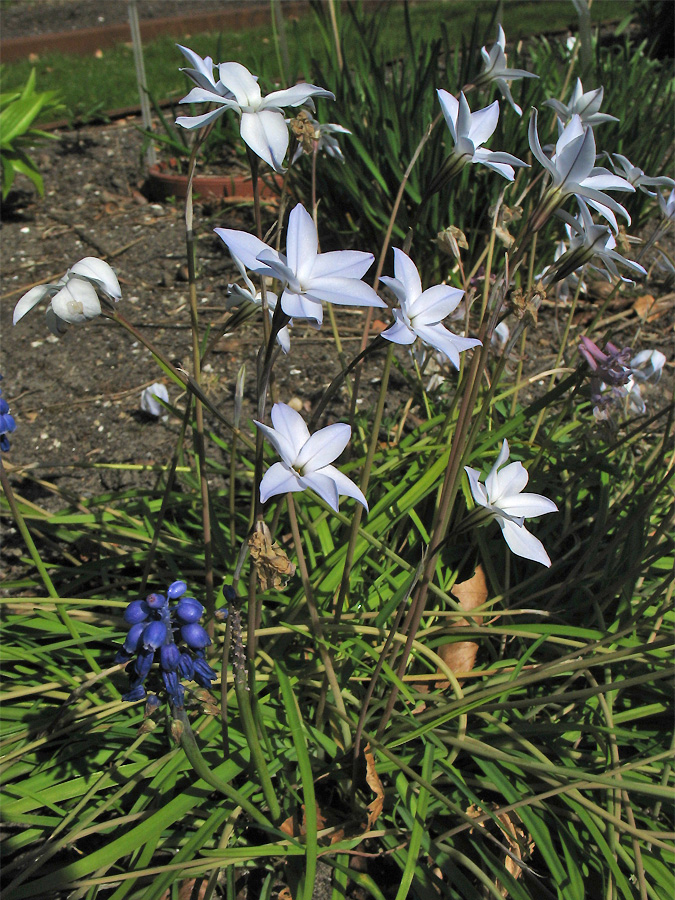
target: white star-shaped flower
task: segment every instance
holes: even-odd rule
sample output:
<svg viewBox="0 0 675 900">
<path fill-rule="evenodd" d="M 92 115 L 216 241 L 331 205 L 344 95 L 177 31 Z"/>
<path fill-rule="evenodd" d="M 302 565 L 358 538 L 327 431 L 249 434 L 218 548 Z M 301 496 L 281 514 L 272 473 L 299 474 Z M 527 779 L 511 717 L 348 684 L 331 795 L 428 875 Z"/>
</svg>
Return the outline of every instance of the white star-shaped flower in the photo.
<svg viewBox="0 0 675 900">
<path fill-rule="evenodd" d="M 520 461 L 511 463 L 499 471 L 509 457 L 508 441 L 504 439 L 501 451 L 484 484 L 479 481 L 481 472 L 470 467 L 465 467 L 469 480 L 471 492 L 476 503 L 489 511 L 499 524 L 507 544 L 514 554 L 550 567 L 551 561 L 541 542 L 524 527 L 524 519 L 558 511 L 555 503 L 542 495 L 522 492 L 530 477 Z"/>
<path fill-rule="evenodd" d="M 275 403 L 271 410 L 272 428 L 255 420 L 256 425 L 275 448 L 283 460 L 272 465 L 265 474 L 260 485 L 260 498 L 263 503 L 272 496 L 289 492 L 298 492 L 312 488 L 333 510 L 338 511 L 340 494 L 352 497 L 368 510 L 367 500 L 358 486 L 331 464 L 344 450 L 351 436 L 350 425 L 339 423 L 327 426 L 311 435 L 302 417 L 286 403 Z"/>
<path fill-rule="evenodd" d="M 499 23 L 497 40 L 489 52 L 483 46 L 481 53 L 485 68 L 477 80 L 477 83 L 494 82 L 503 96 L 512 107 L 518 116 L 522 116 L 522 109 L 513 99 L 510 88 L 510 82 L 522 78 L 538 78 L 538 76 L 525 70 L 508 68 L 505 50 L 506 43 L 505 32 Z"/>
<path fill-rule="evenodd" d="M 397 322 L 381 334 L 383 338 L 398 344 L 413 344 L 417 338 L 444 354 L 458 370 L 461 352 L 482 344 L 478 339 L 461 337 L 447 330 L 440 322 L 455 310 L 464 294 L 461 290 L 442 284 L 434 286 L 423 291 L 418 270 L 410 258 L 398 248 L 394 248 L 394 265 L 395 277 L 384 276 L 380 280 L 391 289 L 400 303 L 400 308 L 393 311 Z"/>
<path fill-rule="evenodd" d="M 321 325 L 323 318 L 322 302 L 346 305 L 386 307 L 373 288 L 361 281 L 374 259 L 373 254 L 352 250 L 318 253 L 318 235 L 313 219 L 299 203 L 290 213 L 286 241 L 286 255 L 281 254 L 253 235 L 238 230 L 215 228 L 216 232 L 234 256 L 238 257 L 247 269 L 261 275 L 275 277 L 284 285 L 280 300 L 282 309 L 289 317 L 311 319 Z"/>
<path fill-rule="evenodd" d="M 217 104 L 217 108 L 198 116 L 179 116 L 176 120 L 177 124 L 189 130 L 200 128 L 212 122 L 230 108 L 240 116 L 240 132 L 243 140 L 253 152 L 278 172 L 283 172 L 283 162 L 289 143 L 289 133 L 283 111 L 283 107 L 297 107 L 317 96 L 335 100 L 331 92 L 314 85 L 302 83 L 285 90 L 275 91 L 263 97 L 257 79 L 241 63 L 227 62 L 218 65 L 219 78 L 215 89 L 201 86 L 195 87 L 179 102 L 184 103 L 204 102 Z M 208 66 L 206 71 L 195 70 L 194 80 L 200 77 L 208 80 Z"/>
</svg>

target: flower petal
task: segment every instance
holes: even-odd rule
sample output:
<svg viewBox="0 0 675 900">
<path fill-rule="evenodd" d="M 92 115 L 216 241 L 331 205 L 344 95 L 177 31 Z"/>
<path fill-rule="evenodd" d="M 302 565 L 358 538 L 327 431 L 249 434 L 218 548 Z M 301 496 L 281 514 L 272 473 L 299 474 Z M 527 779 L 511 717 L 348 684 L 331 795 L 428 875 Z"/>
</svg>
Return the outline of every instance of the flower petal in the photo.
<svg viewBox="0 0 675 900">
<path fill-rule="evenodd" d="M 414 343 L 417 337 L 416 333 L 410 329 L 403 319 L 399 310 L 395 310 L 394 314 L 397 320 L 390 328 L 385 331 L 381 332 L 381 337 L 391 342 L 402 345 L 408 345 Z"/>
<path fill-rule="evenodd" d="M 447 285 L 440 284 L 429 288 L 419 295 L 413 302 L 409 303 L 406 310 L 410 318 L 415 320 L 415 325 L 435 325 L 455 310 L 464 295 L 463 291 Z"/>
<path fill-rule="evenodd" d="M 381 308 L 386 308 L 386 304 L 379 297 L 372 287 L 357 279 L 337 276 L 326 276 L 321 278 L 312 278 L 311 285 L 307 292 L 313 298 L 317 300 L 342 305 L 371 306 Z"/>
<path fill-rule="evenodd" d="M 281 306 L 283 311 L 292 318 L 315 320 L 320 327 L 323 320 L 323 308 L 321 302 L 310 297 L 303 293 L 296 293 L 285 290 L 281 297 Z"/>
<path fill-rule="evenodd" d="M 287 89 L 273 92 L 269 94 L 262 100 L 262 108 L 273 106 L 278 108 L 287 106 L 296 107 L 303 104 L 311 97 L 318 97 L 335 100 L 335 95 L 331 92 L 325 89 L 315 85 L 306 83 L 299 83 Z"/>
<path fill-rule="evenodd" d="M 274 429 L 254 419 L 254 424 L 262 431 L 264 435 L 282 458 L 283 462 L 289 467 L 293 466 L 298 450 L 294 445 L 285 435 Z"/>
<path fill-rule="evenodd" d="M 497 504 L 506 514 L 518 517 L 532 517 L 558 511 L 558 507 L 554 502 L 542 495 L 528 492 L 520 493 L 510 493 L 504 492 L 498 504 Z"/>
<path fill-rule="evenodd" d="M 499 117 L 499 102 L 495 100 L 492 104 L 485 108 L 477 111 L 471 114 L 470 121 L 471 122 L 468 136 L 477 148 L 488 140 L 496 129 Z"/>
<path fill-rule="evenodd" d="M 498 518 L 506 543 L 515 555 L 538 562 L 547 567 L 551 567 L 551 561 L 541 541 L 529 532 L 524 525 L 520 525 L 508 520 Z"/>
<path fill-rule="evenodd" d="M 455 97 L 447 91 L 441 89 L 437 89 L 437 93 L 445 121 L 455 144 L 457 140 L 457 133 L 456 126 L 459 110 L 459 103 Z"/>
<path fill-rule="evenodd" d="M 51 293 L 50 289 L 51 285 L 41 285 L 32 288 L 22 296 L 15 306 L 13 317 L 13 324 L 15 325 L 37 304 Z"/>
<path fill-rule="evenodd" d="M 121 291 L 118 279 L 114 271 L 108 263 L 96 257 L 86 257 L 74 264 L 69 271 L 73 275 L 77 275 L 88 280 L 100 288 L 103 293 L 115 301 L 121 299 Z"/>
<path fill-rule="evenodd" d="M 512 496 L 518 494 L 527 485 L 529 478 L 528 472 L 521 463 L 516 461 L 506 466 L 498 472 L 494 468 L 486 480 L 486 485 L 491 504 L 496 507 L 501 508 L 510 513 L 503 504 L 503 498 L 508 495 Z"/>
<path fill-rule="evenodd" d="M 239 106 L 244 107 L 257 106 L 261 100 L 261 92 L 257 80 L 245 66 L 236 62 L 220 63 L 218 67 L 219 79 L 234 96 Z"/>
<path fill-rule="evenodd" d="M 71 324 L 84 322 L 100 314 L 101 308 L 98 296 L 90 281 L 74 276 L 64 286 L 52 299 L 51 305 L 56 316 L 63 321 Z"/>
<path fill-rule="evenodd" d="M 310 433 L 304 420 L 298 412 L 285 403 L 275 403 L 272 408 L 270 416 L 275 430 L 286 439 L 293 449 L 292 461 L 294 465 L 303 447 L 310 438 Z"/>
<path fill-rule="evenodd" d="M 311 216 L 299 202 L 292 210 L 289 217 L 286 242 L 286 255 L 288 266 L 295 274 L 303 287 L 307 287 L 317 255 L 318 245 L 318 238 L 315 224 Z"/>
<path fill-rule="evenodd" d="M 305 488 L 296 473 L 281 462 L 277 462 L 270 467 L 262 478 L 260 486 L 260 499 L 263 504 L 272 496 L 289 492 L 296 492 L 303 491 Z"/>
<path fill-rule="evenodd" d="M 305 475 L 323 468 L 334 461 L 343 451 L 348 444 L 351 434 L 351 427 L 344 423 L 336 423 L 318 430 L 304 443 L 294 463 L 294 468 Z"/>
<path fill-rule="evenodd" d="M 283 172 L 283 161 L 288 147 L 289 139 L 288 129 L 283 114 L 276 111 L 263 109 L 253 113 L 243 112 L 241 119 L 241 137 L 251 150 L 278 172 Z"/>
<path fill-rule="evenodd" d="M 344 495 L 352 498 L 356 500 L 368 511 L 368 505 L 365 496 L 359 487 L 349 478 L 334 466 L 330 465 L 324 468 L 321 474 L 329 475 L 335 482 L 339 495 Z"/>
<path fill-rule="evenodd" d="M 331 508 L 337 512 L 339 507 L 339 495 L 337 485 L 334 479 L 322 471 L 315 471 L 302 476 L 301 482 L 306 486 L 310 488 L 323 499 Z"/>
<path fill-rule="evenodd" d="M 331 251 L 317 255 L 312 271 L 313 278 L 336 275 L 349 278 L 361 279 L 371 266 L 374 260 L 373 254 L 368 252 L 352 250 L 343 250 L 341 251 Z"/>
<path fill-rule="evenodd" d="M 176 124 L 188 130 L 195 130 L 213 122 L 227 111 L 227 106 L 222 106 L 209 112 L 195 116 L 180 116 L 176 118 Z"/>
<path fill-rule="evenodd" d="M 279 254 L 254 235 L 236 229 L 214 228 L 215 232 L 227 246 L 233 256 L 238 258 L 246 268 L 259 274 L 270 276 L 274 276 L 274 271 L 256 259 L 260 254 L 266 251 L 278 259 Z"/>
<path fill-rule="evenodd" d="M 395 278 L 404 285 L 406 297 L 406 306 L 409 311 L 411 305 L 422 293 L 422 287 L 418 269 L 408 255 L 398 248 L 394 248 L 394 266 Z"/>
<path fill-rule="evenodd" d="M 477 504 L 484 507 L 489 507 L 489 500 L 484 485 L 480 483 L 480 472 L 472 467 L 464 466 L 465 470 L 467 474 L 472 495 Z"/>
</svg>

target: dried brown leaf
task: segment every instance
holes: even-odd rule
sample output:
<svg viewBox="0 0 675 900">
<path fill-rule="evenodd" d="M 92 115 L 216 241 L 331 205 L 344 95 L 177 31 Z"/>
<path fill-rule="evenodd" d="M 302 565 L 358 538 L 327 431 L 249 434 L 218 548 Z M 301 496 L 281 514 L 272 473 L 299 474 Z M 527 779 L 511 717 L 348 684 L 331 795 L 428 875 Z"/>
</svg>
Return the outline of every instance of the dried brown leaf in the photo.
<svg viewBox="0 0 675 900">
<path fill-rule="evenodd" d="M 479 564 L 470 580 L 455 584 L 451 591 L 457 599 L 462 610 L 469 612 L 485 603 L 488 595 L 488 591 L 484 572 Z M 439 645 L 436 652 L 447 666 L 455 673 L 471 671 L 474 665 L 478 647 L 477 643 L 470 641 L 458 641 Z M 440 681 L 435 684 L 437 689 L 446 690 L 449 686 L 449 681 Z M 462 618 L 453 622 L 453 627 L 464 626 L 468 624 L 467 620 Z M 479 625 L 482 621 L 484 616 L 479 615 L 472 617 Z"/>
<path fill-rule="evenodd" d="M 270 589 L 283 590 L 286 586 L 289 578 L 294 575 L 296 568 L 295 564 L 290 561 L 287 555 L 277 542 L 273 541 L 269 529 L 265 523 L 257 522 L 255 531 L 249 539 L 249 548 L 260 586 L 262 592 Z"/>
<path fill-rule="evenodd" d="M 384 790 L 379 776 L 376 770 L 375 758 L 368 743 L 364 749 L 364 755 L 366 762 L 366 782 L 376 796 L 368 806 L 368 815 L 367 830 L 371 830 L 377 820 L 382 812 L 384 803 Z"/>
</svg>

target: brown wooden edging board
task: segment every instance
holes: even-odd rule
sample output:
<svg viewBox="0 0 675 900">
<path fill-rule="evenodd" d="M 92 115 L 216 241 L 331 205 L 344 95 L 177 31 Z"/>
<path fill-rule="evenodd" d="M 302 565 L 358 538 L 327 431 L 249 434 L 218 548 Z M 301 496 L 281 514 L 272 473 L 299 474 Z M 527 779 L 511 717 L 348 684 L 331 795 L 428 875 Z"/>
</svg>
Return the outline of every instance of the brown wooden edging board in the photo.
<svg viewBox="0 0 675 900">
<path fill-rule="evenodd" d="M 39 55 L 49 52 L 85 55 L 100 49 L 131 41 L 130 25 L 126 23 L 57 33 L 14 38 L 0 41 L 0 58 L 4 63 L 26 58 L 31 54 Z M 268 0 L 253 0 L 244 4 L 224 4 L 217 12 L 200 12 L 177 17 L 144 20 L 140 22 L 141 37 L 144 42 L 161 35 L 179 36 L 192 33 L 227 30 L 241 30 L 268 23 L 270 19 L 270 6 Z M 285 0 L 283 7 L 284 16 L 298 16 L 308 11 L 308 0 Z"/>
</svg>

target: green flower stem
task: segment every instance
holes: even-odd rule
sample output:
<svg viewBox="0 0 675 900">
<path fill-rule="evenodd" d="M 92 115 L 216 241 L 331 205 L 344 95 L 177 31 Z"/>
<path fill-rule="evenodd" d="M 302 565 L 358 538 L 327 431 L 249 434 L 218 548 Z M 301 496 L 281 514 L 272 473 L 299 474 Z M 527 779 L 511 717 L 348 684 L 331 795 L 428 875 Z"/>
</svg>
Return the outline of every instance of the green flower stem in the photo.
<svg viewBox="0 0 675 900">
<path fill-rule="evenodd" d="M 281 811 L 259 738 L 251 701 L 251 693 L 248 688 L 244 672 L 235 667 L 234 687 L 237 700 L 241 724 L 251 755 L 251 760 L 260 781 L 260 785 L 273 822 L 278 823 L 281 817 Z"/>
<path fill-rule="evenodd" d="M 292 534 L 298 560 L 299 567 L 311 623 L 321 658 L 325 668 L 325 673 L 333 694 L 335 706 L 340 716 L 340 721 L 345 751 L 351 744 L 351 736 L 347 714 L 339 684 L 337 680 L 330 655 L 326 647 L 326 643 L 321 622 L 315 602 L 306 562 L 292 493 L 287 493 L 287 504 Z"/>
<path fill-rule="evenodd" d="M 205 605 L 210 620 L 207 629 L 213 637 L 213 623 L 212 619 L 215 609 L 214 580 L 212 552 L 212 533 L 210 515 L 210 505 L 206 463 L 203 407 L 199 398 L 195 398 L 195 438 L 200 486 L 204 557 L 204 576 L 206 592 Z M 201 389 L 201 363 L 196 281 L 195 248 L 193 218 L 193 181 L 196 168 L 196 159 L 202 141 L 198 138 L 193 147 L 190 158 L 188 184 L 185 212 L 187 261 L 190 304 L 190 316 L 192 339 L 192 358 L 193 376 L 197 385 Z"/>
<path fill-rule="evenodd" d="M 147 583 L 154 559 L 166 513 L 171 502 L 179 456 L 181 452 L 188 423 L 190 418 L 191 404 L 189 396 L 177 442 L 173 452 L 171 460 L 166 470 L 167 477 L 161 504 L 154 527 L 152 540 L 146 555 L 139 594 L 140 598 L 145 594 Z"/>
<path fill-rule="evenodd" d="M 51 579 L 37 549 L 18 505 L 0 454 L 0 482 L 15 522 L 36 568 L 50 597 L 56 600 L 60 599 Z M 56 608 L 57 614 L 68 631 L 72 639 L 81 646 L 83 656 L 93 672 L 100 673 L 101 669 L 91 652 L 83 641 L 74 622 L 69 615 L 63 603 L 57 603 Z"/>
<path fill-rule="evenodd" d="M 273 823 L 262 813 L 245 797 L 228 783 L 219 778 L 208 765 L 201 753 L 198 746 L 188 718 L 184 709 L 174 709 L 175 719 L 183 725 L 180 737 L 181 747 L 197 775 L 212 787 L 242 808 L 249 816 L 266 830 L 273 829 Z M 274 820 L 278 821 L 280 814 L 278 805 L 274 796 L 274 802 L 276 806 L 276 815 L 270 806 L 270 811 Z M 251 751 L 253 756 L 253 747 L 249 744 Z"/>
<path fill-rule="evenodd" d="M 374 458 L 379 440 L 379 434 L 394 352 L 393 346 L 390 342 L 387 352 L 371 433 L 371 437 L 360 481 L 360 487 L 365 496 L 368 486 Z M 334 622 L 339 622 L 345 602 L 349 595 L 350 578 L 354 554 L 359 535 L 359 528 L 363 512 L 363 507 L 357 503 L 352 520 L 339 594 L 334 613 Z"/>
</svg>

